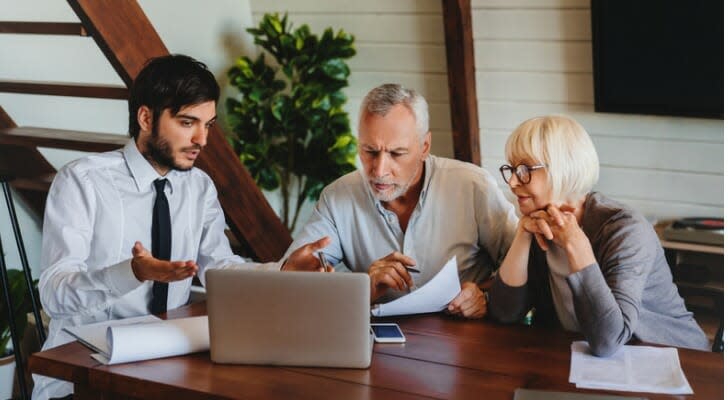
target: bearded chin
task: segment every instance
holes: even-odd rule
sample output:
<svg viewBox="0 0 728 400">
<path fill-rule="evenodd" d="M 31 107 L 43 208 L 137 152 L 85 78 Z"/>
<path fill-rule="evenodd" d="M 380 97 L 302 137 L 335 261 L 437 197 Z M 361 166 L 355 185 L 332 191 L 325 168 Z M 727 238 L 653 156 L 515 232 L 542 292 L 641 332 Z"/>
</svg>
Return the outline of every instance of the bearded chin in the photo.
<svg viewBox="0 0 728 400">
<path fill-rule="evenodd" d="M 378 200 L 384 202 L 389 202 L 394 200 L 400 197 L 407 191 L 408 185 L 406 186 L 397 185 L 387 193 L 382 193 L 378 192 L 373 189 L 374 197 Z"/>
<path fill-rule="evenodd" d="M 188 167 L 179 165 L 175 162 L 173 152 L 169 143 L 169 142 L 160 136 L 158 131 L 158 127 L 155 126 L 152 132 L 150 139 L 147 144 L 147 150 L 145 157 L 156 164 L 173 170 L 182 171 L 186 171 L 192 169 L 192 164 Z"/>
<path fill-rule="evenodd" d="M 389 202 L 394 200 L 404 195 L 413 184 L 416 176 L 418 175 L 419 171 L 415 171 L 405 184 L 399 185 L 395 184 L 393 189 L 388 193 L 381 193 L 377 192 L 374 188 L 374 184 L 379 183 L 383 183 L 388 184 L 393 182 L 388 182 L 374 178 L 375 179 L 370 179 L 370 190 L 372 190 L 374 197 L 379 201 L 385 202 Z"/>
</svg>

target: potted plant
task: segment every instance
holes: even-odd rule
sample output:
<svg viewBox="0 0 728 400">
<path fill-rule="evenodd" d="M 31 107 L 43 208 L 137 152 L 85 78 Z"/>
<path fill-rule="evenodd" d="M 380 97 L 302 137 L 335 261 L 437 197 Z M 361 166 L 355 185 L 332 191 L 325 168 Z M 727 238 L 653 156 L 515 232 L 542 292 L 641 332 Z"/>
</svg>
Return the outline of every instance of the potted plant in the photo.
<svg viewBox="0 0 728 400">
<path fill-rule="evenodd" d="M 248 29 L 260 46 L 273 58 L 274 66 L 269 65 L 264 52 L 254 60 L 241 56 L 228 73 L 231 84 L 239 89 L 240 97 L 226 99 L 227 119 L 232 131 L 228 139 L 260 188 L 269 191 L 280 189 L 282 200 L 282 220 L 291 232 L 295 228 L 301 208 L 307 199 L 316 200 L 324 186 L 341 176 L 356 169 L 356 140 L 351 131 L 348 114 L 342 109 L 347 99 L 341 90 L 348 85 L 349 68 L 344 60 L 354 56 L 354 37 L 340 30 L 336 35 L 330 27 L 319 37 L 311 33 L 308 26 L 304 25 L 294 30 L 286 15 L 281 19 L 278 14 L 265 14 L 257 28 Z M 291 197 L 295 202 L 293 218 L 289 214 Z"/>
<path fill-rule="evenodd" d="M 9 344 L 11 340 L 10 326 L 8 316 L 7 304 L 5 302 L 5 295 L 3 287 L 0 284 L 0 398 L 11 398 L 13 386 L 15 370 L 15 361 L 13 351 L 19 349 L 10 349 Z M 19 334 L 18 343 L 23 336 L 27 325 L 27 315 L 32 309 L 30 297 L 27 290 L 26 280 L 22 270 L 12 269 L 8 269 L 8 277 L 11 300 L 14 308 L 15 324 Z M 33 281 L 34 288 L 38 281 Z"/>
</svg>

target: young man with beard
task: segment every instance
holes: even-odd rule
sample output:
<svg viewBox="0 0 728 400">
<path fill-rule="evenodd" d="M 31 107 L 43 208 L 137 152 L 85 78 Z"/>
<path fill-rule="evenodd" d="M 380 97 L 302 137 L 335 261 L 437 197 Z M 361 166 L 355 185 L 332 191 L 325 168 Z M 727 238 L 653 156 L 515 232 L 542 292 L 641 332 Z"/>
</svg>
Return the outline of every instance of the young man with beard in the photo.
<svg viewBox="0 0 728 400">
<path fill-rule="evenodd" d="M 192 277 L 197 274 L 204 284 L 204 269 L 235 267 L 241 268 L 319 270 L 319 261 L 312 253 L 329 242 L 327 238 L 302 246 L 289 256 L 283 268 L 279 263 L 256 264 L 234 255 L 224 234 L 225 222 L 214 184 L 207 174 L 192 166 L 206 144 L 209 129 L 215 122 L 219 88 L 213 76 L 204 64 L 182 54 L 153 58 L 138 75 L 130 91 L 129 108 L 129 130 L 132 138 L 123 149 L 82 158 L 62 167 L 50 188 L 45 212 L 39 289 L 42 305 L 51 318 L 48 338 L 43 348 L 48 349 L 74 340 L 62 328 L 107 320 L 159 313 L 182 306 L 188 302 Z M 35 375 L 34 398 L 62 397 L 71 394 L 72 384 Z"/>
<path fill-rule="evenodd" d="M 505 255 L 513 238 L 518 221 L 513 207 L 498 188 L 493 177 L 484 170 L 471 164 L 429 155 L 431 139 L 427 102 L 422 96 L 397 84 L 386 84 L 369 91 L 360 108 L 359 135 L 359 155 L 363 168 L 340 178 L 324 189 L 311 218 L 288 252 L 313 238 L 324 236 L 332 237 L 332 243 L 323 250 L 328 262 L 335 265 L 342 261 L 350 271 L 368 273 L 371 279 L 371 301 L 376 303 L 389 301 L 430 280 L 452 256 L 456 256 L 461 282 L 461 293 L 448 305 L 447 312 L 469 318 L 480 318 L 486 314 L 487 306 L 485 296 L 476 285 L 490 276 Z M 419 273 L 410 272 L 407 267 L 416 267 Z"/>
</svg>

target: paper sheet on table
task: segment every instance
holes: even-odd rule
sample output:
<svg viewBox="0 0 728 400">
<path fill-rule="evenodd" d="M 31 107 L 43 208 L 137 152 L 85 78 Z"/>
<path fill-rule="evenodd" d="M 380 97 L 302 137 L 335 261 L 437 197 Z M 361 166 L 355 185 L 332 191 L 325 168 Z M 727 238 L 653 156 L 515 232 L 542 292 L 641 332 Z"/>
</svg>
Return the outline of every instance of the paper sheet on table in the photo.
<svg viewBox="0 0 728 400">
<path fill-rule="evenodd" d="M 109 327 L 107 331 L 107 341 L 110 352 L 106 353 L 93 354 L 92 357 L 101 362 L 108 365 L 174 356 L 209 350 L 209 333 L 207 316 L 196 317 L 168 320 L 146 324 Z"/>
<path fill-rule="evenodd" d="M 454 255 L 431 280 L 415 291 L 390 302 L 375 306 L 371 311 L 373 316 L 388 316 L 437 312 L 443 310 L 459 293 L 461 288 L 458 273 L 456 259 Z"/>
<path fill-rule="evenodd" d="M 94 351 L 108 354 L 109 350 L 106 336 L 108 328 L 112 326 L 117 326 L 158 322 L 162 320 L 154 315 L 144 315 L 146 316 L 135 317 L 117 320 L 109 320 L 85 325 L 69 327 L 65 327 L 64 330 L 80 342 Z"/>
<path fill-rule="evenodd" d="M 587 341 L 572 342 L 571 349 L 571 365 L 569 382 L 575 383 L 577 388 L 598 389 L 640 392 L 675 394 L 694 394 L 681 368 L 677 350 L 673 348 L 663 348 L 644 346 L 631 346 L 625 345 L 612 356 L 602 358 L 590 355 Z"/>
<path fill-rule="evenodd" d="M 161 320 L 152 316 L 114 321 L 65 329 L 70 333 L 98 353 L 90 356 L 98 361 L 107 365 L 167 357 L 209 350 L 209 341 L 208 318 L 205 316 L 167 320 Z M 103 339 L 98 339 L 100 331 Z"/>
</svg>

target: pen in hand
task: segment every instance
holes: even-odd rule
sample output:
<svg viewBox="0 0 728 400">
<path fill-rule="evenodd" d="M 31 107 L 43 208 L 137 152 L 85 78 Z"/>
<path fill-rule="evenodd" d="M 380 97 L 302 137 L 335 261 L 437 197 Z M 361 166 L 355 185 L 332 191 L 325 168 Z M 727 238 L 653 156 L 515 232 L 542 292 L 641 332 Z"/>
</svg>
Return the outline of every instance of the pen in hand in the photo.
<svg viewBox="0 0 728 400">
<path fill-rule="evenodd" d="M 318 257 L 320 264 L 323 269 L 323 272 L 327 272 L 327 263 L 323 252 L 319 251 L 318 253 Z"/>
<path fill-rule="evenodd" d="M 405 266 L 406 271 L 407 271 L 410 273 L 419 273 L 422 272 L 418 269 L 414 267 L 409 266 Z M 413 288 L 408 286 L 407 291 L 409 294 Z"/>
</svg>

